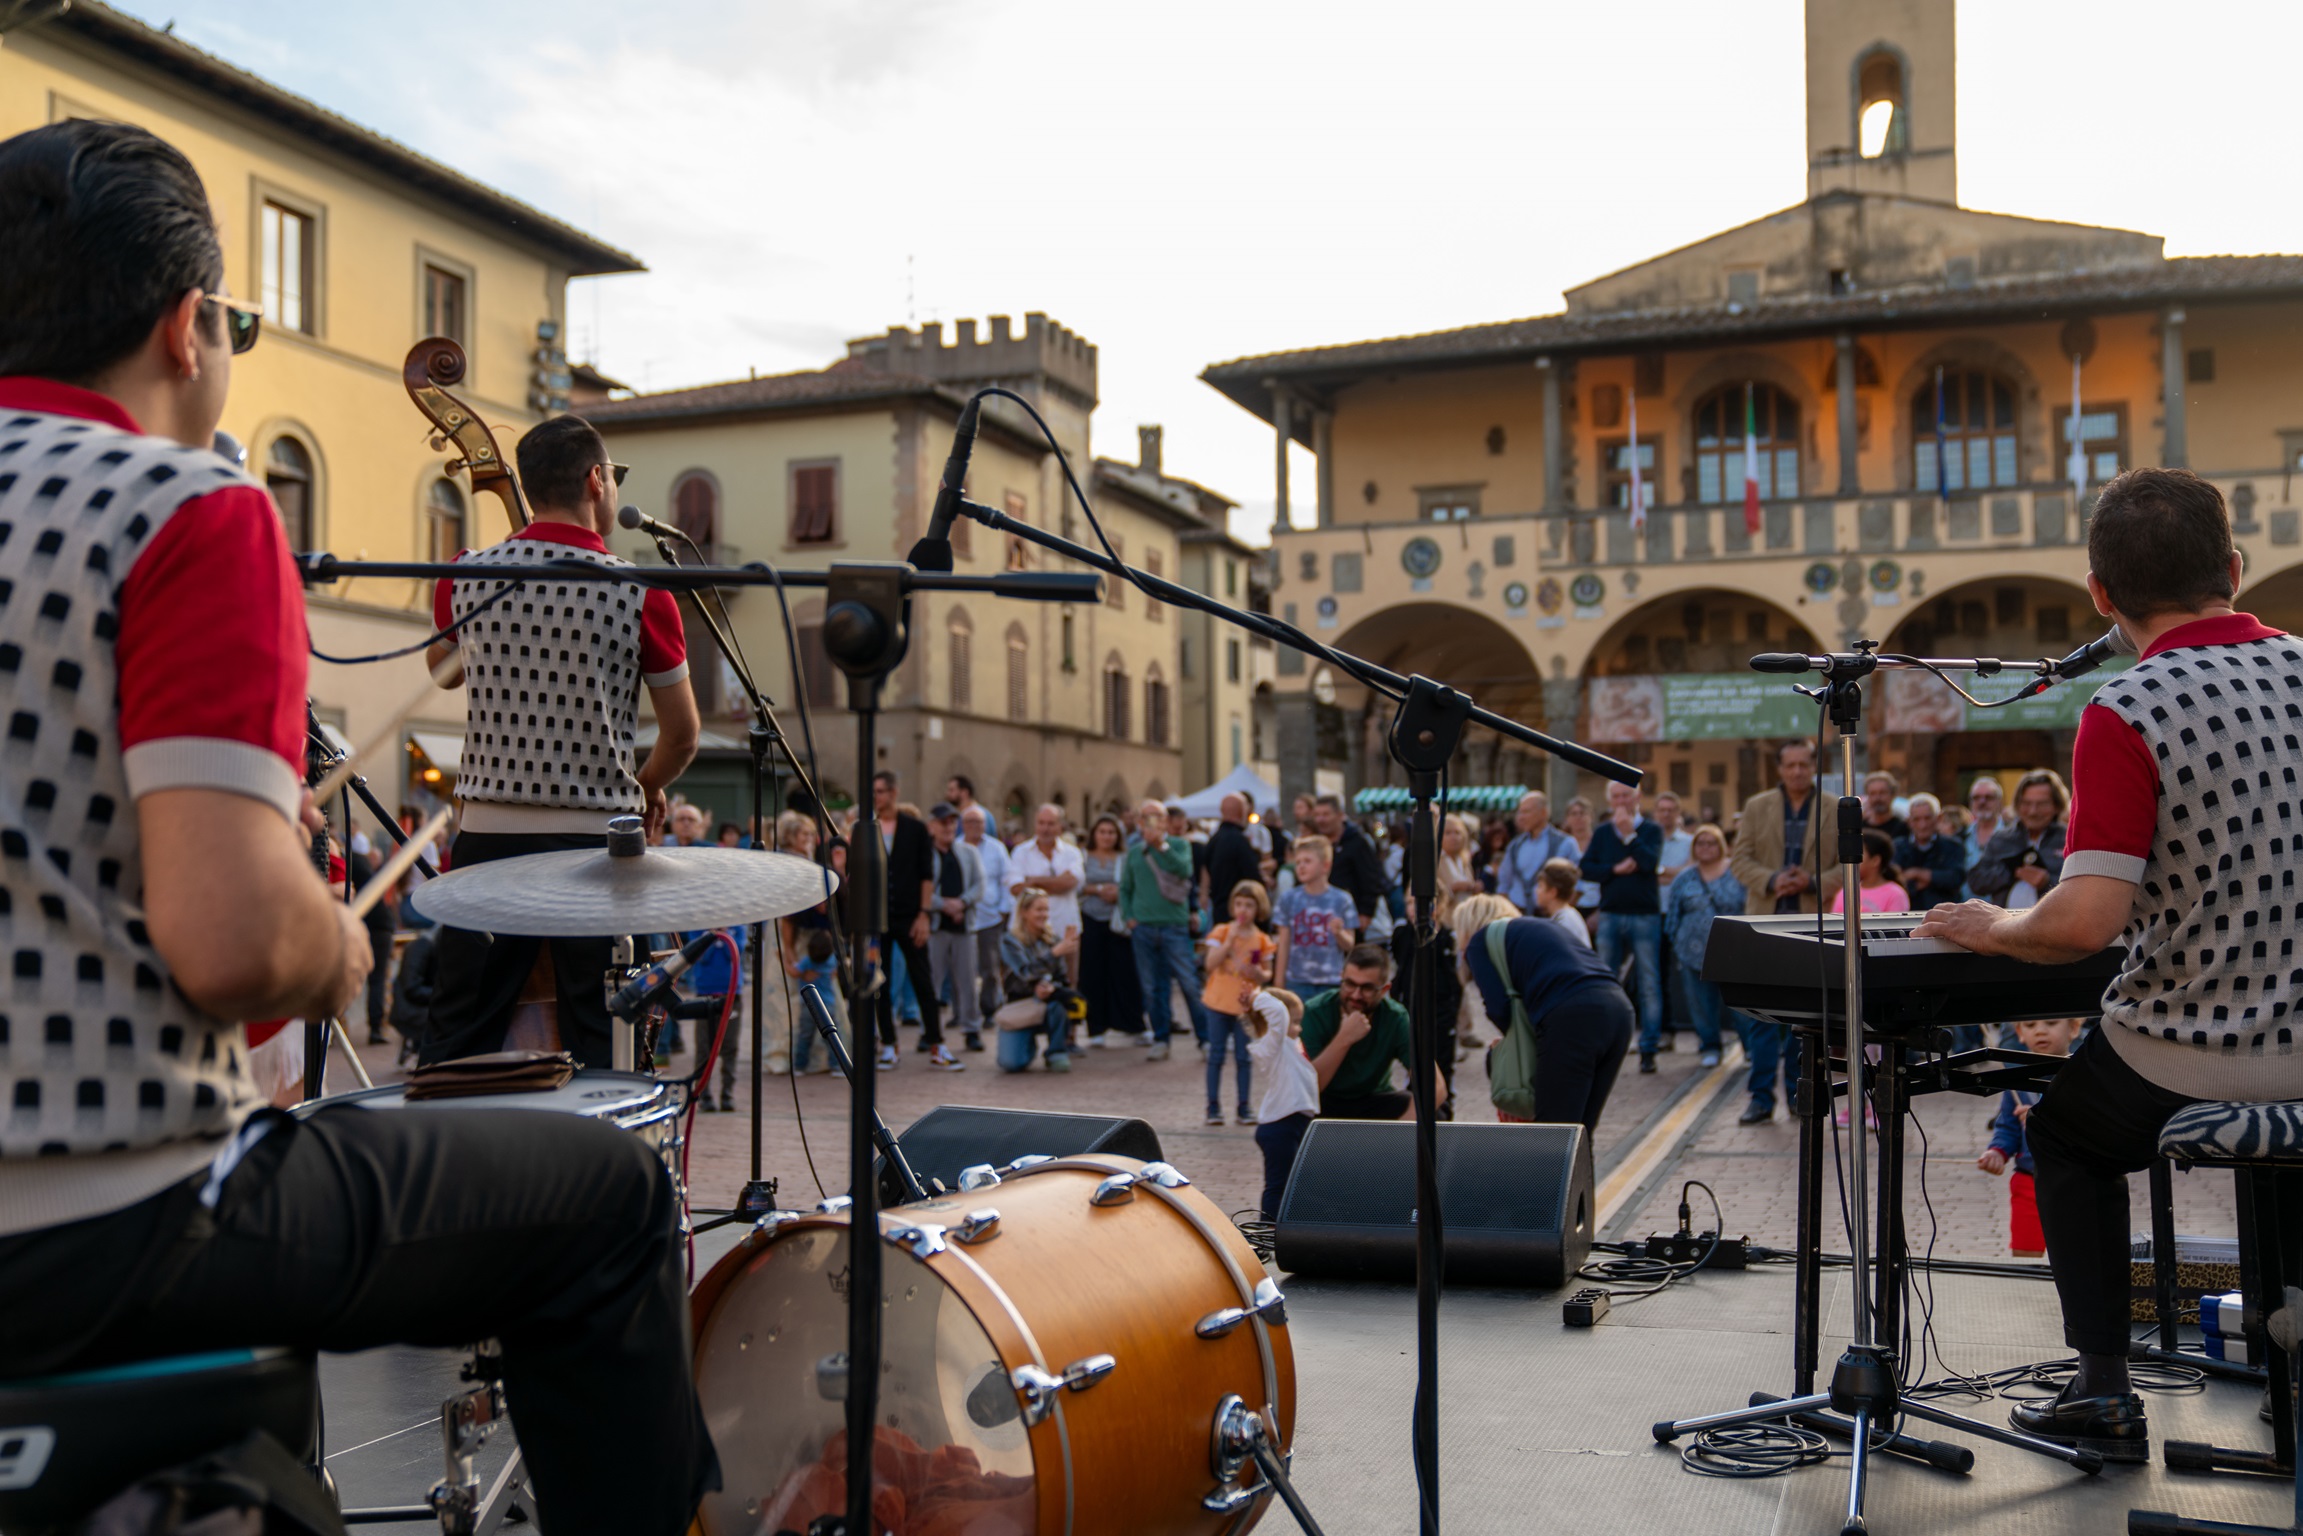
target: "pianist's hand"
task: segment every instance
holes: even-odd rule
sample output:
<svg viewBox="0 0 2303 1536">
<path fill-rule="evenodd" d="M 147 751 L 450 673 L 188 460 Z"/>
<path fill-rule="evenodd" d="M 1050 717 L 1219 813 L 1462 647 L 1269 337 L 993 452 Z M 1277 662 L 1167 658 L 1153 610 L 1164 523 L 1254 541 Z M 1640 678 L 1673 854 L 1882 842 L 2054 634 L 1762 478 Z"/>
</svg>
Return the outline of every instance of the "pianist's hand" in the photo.
<svg viewBox="0 0 2303 1536">
<path fill-rule="evenodd" d="M 2007 916 L 2005 910 L 1987 901 L 1969 900 L 1939 905 L 1929 910 L 1911 935 L 1917 938 L 1940 938 L 1977 953 L 1998 953 L 1993 941 L 1993 931 L 1999 921 Z"/>
</svg>

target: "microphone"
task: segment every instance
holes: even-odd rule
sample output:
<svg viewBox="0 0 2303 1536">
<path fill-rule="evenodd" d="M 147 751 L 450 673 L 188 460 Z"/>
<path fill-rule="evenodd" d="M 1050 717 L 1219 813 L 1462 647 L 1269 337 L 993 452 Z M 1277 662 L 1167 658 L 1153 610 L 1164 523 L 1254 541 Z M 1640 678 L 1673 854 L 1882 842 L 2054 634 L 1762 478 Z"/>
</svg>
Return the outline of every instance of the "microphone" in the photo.
<svg viewBox="0 0 2303 1536">
<path fill-rule="evenodd" d="M 2138 648 L 2118 625 L 2114 624 L 2102 637 L 2049 664 L 2042 676 L 2049 680 L 2060 681 L 2078 677 L 2098 668 L 2114 655 L 2135 654 Z"/>
<path fill-rule="evenodd" d="M 667 987 L 702 957 L 706 950 L 719 941 L 719 933 L 710 930 L 688 943 L 673 956 L 652 966 L 626 985 L 609 1000 L 608 1010 L 614 1017 L 631 1018 L 642 1010 L 653 996 Z"/>
<path fill-rule="evenodd" d="M 246 446 L 232 434 L 219 430 L 213 434 L 211 450 L 240 470 L 246 470 L 248 456 Z"/>
<path fill-rule="evenodd" d="M 683 531 L 648 515 L 635 505 L 626 504 L 619 509 L 618 525 L 627 530 L 644 532 L 655 538 L 677 539 L 686 542 L 688 537 Z"/>
<path fill-rule="evenodd" d="M 962 491 L 977 434 L 980 398 L 971 398 L 962 410 L 926 532 L 913 546 L 906 558 L 920 571 L 949 572 L 954 568 L 950 537 L 951 526 L 960 513 L 963 497 Z"/>
</svg>

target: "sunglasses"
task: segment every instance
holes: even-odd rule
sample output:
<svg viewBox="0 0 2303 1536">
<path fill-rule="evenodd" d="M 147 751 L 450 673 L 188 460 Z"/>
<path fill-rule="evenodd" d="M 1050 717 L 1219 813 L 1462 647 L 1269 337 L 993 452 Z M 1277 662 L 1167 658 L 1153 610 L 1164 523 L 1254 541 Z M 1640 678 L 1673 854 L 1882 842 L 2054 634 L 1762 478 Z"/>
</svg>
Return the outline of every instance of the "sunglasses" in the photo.
<svg viewBox="0 0 2303 1536">
<path fill-rule="evenodd" d="M 630 466 L 610 460 L 604 462 L 600 467 L 611 472 L 615 486 L 621 489 L 630 471 Z"/>
<path fill-rule="evenodd" d="M 260 334 L 263 310 L 261 305 L 219 294 L 206 294 L 201 302 L 219 305 L 224 313 L 230 351 L 235 355 L 245 354 L 253 348 Z"/>
</svg>

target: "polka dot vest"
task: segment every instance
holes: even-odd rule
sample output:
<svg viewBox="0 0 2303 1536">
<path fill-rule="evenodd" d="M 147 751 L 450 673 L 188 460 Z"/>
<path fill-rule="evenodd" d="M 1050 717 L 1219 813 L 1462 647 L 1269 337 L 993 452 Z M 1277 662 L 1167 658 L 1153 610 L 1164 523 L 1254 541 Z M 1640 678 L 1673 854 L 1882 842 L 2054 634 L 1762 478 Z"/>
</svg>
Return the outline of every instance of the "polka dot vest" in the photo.
<svg viewBox="0 0 2303 1536">
<path fill-rule="evenodd" d="M 205 1016 L 175 989 L 142 921 L 139 846 L 116 720 L 118 593 L 154 534 L 186 501 L 246 479 L 214 455 L 75 418 L 20 414 L 0 420 L 0 686 L 7 698 L 0 781 L 0 1078 L 8 1099 L 0 1127 L 0 1161 L 69 1154 L 132 1153 L 193 1141 L 209 1150 L 255 1105 L 241 1028 Z"/>
<path fill-rule="evenodd" d="M 644 796 L 635 775 L 643 588 L 615 583 L 554 581 L 543 577 L 485 611 L 458 631 L 465 670 L 468 720 L 457 794 L 467 801 L 597 812 L 603 817 L 644 811 Z M 630 565 L 618 557 L 544 539 L 522 537 L 465 555 L 460 564 L 516 568 L 570 558 L 609 568 Z M 452 612 L 462 620 L 509 583 L 458 578 L 452 585 Z"/>
<path fill-rule="evenodd" d="M 2295 949 L 2303 912 L 2298 906 L 2297 871 L 2303 836 L 2303 645 L 2283 636 L 2237 644 L 2179 647 L 2144 660 L 2105 683 L 2094 698 L 2138 734 L 2157 764 L 2161 792 L 2153 844 L 2128 928 L 2129 962 L 2105 996 L 2105 1022 L 2126 1034 L 2121 1054 L 2207 1053 L 2248 1073 L 2247 1091 L 2211 1095 L 2272 1099 L 2303 1093 L 2303 1054 L 2295 1051 L 2303 963 Z"/>
</svg>

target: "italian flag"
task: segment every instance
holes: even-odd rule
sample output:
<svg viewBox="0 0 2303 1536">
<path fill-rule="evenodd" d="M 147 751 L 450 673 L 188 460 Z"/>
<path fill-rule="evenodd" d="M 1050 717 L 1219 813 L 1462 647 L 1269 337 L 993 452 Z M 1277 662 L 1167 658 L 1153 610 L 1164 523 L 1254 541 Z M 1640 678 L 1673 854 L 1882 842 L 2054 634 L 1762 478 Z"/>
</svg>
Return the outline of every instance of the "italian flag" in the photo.
<svg viewBox="0 0 2303 1536">
<path fill-rule="evenodd" d="M 1753 386 L 1747 380 L 1744 419 L 1744 464 L 1743 509 L 1747 533 L 1756 536 L 1761 528 L 1761 513 L 1759 483 L 1759 460 L 1756 442 Z"/>
</svg>

